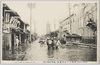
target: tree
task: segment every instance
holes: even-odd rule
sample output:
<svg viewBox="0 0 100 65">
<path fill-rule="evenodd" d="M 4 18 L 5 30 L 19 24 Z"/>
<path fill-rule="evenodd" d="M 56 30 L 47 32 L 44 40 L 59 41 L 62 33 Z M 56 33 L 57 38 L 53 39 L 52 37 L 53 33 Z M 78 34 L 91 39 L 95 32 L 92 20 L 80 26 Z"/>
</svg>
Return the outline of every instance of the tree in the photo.
<svg viewBox="0 0 100 65">
<path fill-rule="evenodd" d="M 58 35 L 58 33 L 56 32 L 51 32 L 50 35 L 52 37 L 57 37 Z"/>
</svg>

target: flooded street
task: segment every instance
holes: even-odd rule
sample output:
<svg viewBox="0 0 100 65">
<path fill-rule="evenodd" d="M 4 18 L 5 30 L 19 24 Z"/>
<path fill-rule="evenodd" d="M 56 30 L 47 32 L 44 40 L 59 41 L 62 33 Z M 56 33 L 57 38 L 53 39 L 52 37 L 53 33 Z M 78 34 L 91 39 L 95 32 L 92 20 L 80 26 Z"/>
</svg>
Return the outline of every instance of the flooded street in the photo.
<svg viewBox="0 0 100 65">
<path fill-rule="evenodd" d="M 95 50 L 97 49 L 89 48 L 84 48 L 77 46 L 68 46 L 60 45 L 62 46 L 58 49 L 60 50 L 53 50 L 50 52 L 48 52 L 46 43 L 45 45 L 41 45 L 39 42 L 38 44 L 39 40 L 37 40 L 35 41 L 29 45 L 28 49 L 26 50 L 26 54 L 23 60 L 28 61 L 96 61 L 96 51 Z"/>
<path fill-rule="evenodd" d="M 27 64 L 25 63 L 31 64 L 29 63 L 35 64 L 40 63 L 38 64 L 50 63 L 65 64 L 80 63 L 84 64 L 87 63 L 98 64 L 99 62 L 99 44 L 98 46 L 99 39 L 98 32 L 99 34 L 98 28 L 99 26 L 97 25 L 99 21 L 98 19 L 99 17 L 98 12 L 99 14 L 99 2 L 93 1 L 95 2 L 81 2 L 57 1 L 46 1 L 40 2 L 32 1 L 22 2 L 18 1 L 18 2 L 2 1 L 1 5 L 2 9 L 1 16 L 1 29 L 2 33 L 1 38 L 1 63 L 6 64 L 10 63 L 13 64 Z"/>
</svg>

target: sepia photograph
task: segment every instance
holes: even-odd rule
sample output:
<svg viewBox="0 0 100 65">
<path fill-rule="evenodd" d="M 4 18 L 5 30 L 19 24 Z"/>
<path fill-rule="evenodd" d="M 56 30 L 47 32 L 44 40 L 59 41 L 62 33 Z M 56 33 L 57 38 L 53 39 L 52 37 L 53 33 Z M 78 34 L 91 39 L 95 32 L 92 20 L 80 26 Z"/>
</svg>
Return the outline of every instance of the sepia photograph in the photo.
<svg viewBox="0 0 100 65">
<path fill-rule="evenodd" d="M 29 63 L 33 64 L 37 63 L 38 64 L 62 64 L 81 63 L 95 63 L 97 64 L 99 60 L 98 58 L 99 58 L 98 40 L 99 20 L 99 2 L 97 1 L 82 1 L 84 2 L 78 1 L 33 1 L 2 1 L 1 4 L 1 29 L 2 27 L 1 36 L 1 54 L 2 60 L 1 58 L 1 63 L 6 63 L 6 64 L 10 63 L 14 63 L 16 64 L 21 63 L 25 64 Z"/>
</svg>

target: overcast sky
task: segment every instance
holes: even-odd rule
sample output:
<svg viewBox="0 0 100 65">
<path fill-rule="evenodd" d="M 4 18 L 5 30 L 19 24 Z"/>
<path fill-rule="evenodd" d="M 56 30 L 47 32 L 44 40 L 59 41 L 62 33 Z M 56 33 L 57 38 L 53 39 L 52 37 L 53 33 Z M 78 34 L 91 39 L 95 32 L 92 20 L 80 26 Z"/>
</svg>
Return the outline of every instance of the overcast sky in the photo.
<svg viewBox="0 0 100 65">
<path fill-rule="evenodd" d="M 51 31 L 55 30 L 54 29 L 54 20 L 56 24 L 56 29 L 60 28 L 59 27 L 59 23 L 58 22 L 68 17 L 68 7 L 66 3 L 67 2 L 49 2 L 45 1 L 47 2 L 43 2 L 39 1 L 41 2 L 32 2 L 30 3 L 35 3 L 36 4 L 34 9 L 33 7 L 33 9 L 32 14 L 33 12 L 32 16 L 32 25 L 31 23 L 32 32 L 34 32 L 34 23 L 33 22 L 35 22 L 36 30 L 36 31 L 38 34 L 39 35 L 45 34 L 46 32 L 46 26 L 47 22 L 49 22 L 51 27 Z M 5 4 L 7 4 L 10 8 L 18 13 L 23 21 L 29 24 L 30 24 L 30 10 L 28 6 L 28 3 L 30 2 L 22 2 L 20 1 L 18 2 L 19 1 L 13 2 L 8 1 L 10 2 L 5 2 Z"/>
</svg>

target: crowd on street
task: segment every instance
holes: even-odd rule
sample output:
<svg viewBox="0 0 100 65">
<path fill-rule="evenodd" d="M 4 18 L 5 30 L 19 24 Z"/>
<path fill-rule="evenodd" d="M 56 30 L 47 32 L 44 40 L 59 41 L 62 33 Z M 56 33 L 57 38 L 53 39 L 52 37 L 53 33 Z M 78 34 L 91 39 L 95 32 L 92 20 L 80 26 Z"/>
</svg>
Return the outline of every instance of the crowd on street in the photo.
<svg viewBox="0 0 100 65">
<path fill-rule="evenodd" d="M 53 50 L 59 50 L 59 47 L 61 44 L 59 39 L 56 39 L 56 37 L 47 37 L 46 39 L 40 38 L 39 44 L 40 42 L 42 46 L 43 45 L 46 44 L 47 46 L 48 51 Z"/>
</svg>

